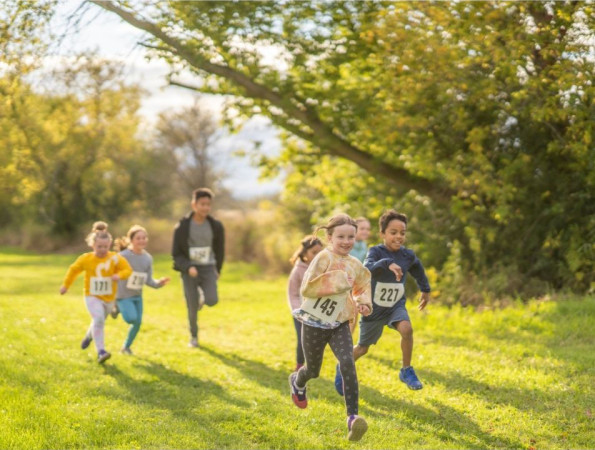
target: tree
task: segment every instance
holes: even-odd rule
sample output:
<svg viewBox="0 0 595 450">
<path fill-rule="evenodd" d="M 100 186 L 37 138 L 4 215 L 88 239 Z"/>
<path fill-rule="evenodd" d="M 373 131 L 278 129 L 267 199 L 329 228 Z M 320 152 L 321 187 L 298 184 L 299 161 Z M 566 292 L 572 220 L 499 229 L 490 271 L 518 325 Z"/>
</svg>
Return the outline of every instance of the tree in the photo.
<svg viewBox="0 0 595 450">
<path fill-rule="evenodd" d="M 205 186 L 210 187 L 217 195 L 219 205 L 231 201 L 231 193 L 221 184 L 226 172 L 221 166 L 217 167 L 216 161 L 224 159 L 217 152 L 216 144 L 221 135 L 218 131 L 217 125 L 209 111 L 201 107 L 197 100 L 192 106 L 177 111 L 161 113 L 156 127 L 157 135 L 154 145 L 163 153 L 169 155 L 174 164 L 174 171 L 176 175 L 179 195 L 186 199 L 195 188 Z"/>
<path fill-rule="evenodd" d="M 593 6 L 575 1 L 561 4 L 489 2 L 469 3 L 310 2 L 174 2 L 158 4 L 95 1 L 98 5 L 152 35 L 144 45 L 173 64 L 183 64 L 202 79 L 194 85 L 173 81 L 199 91 L 229 95 L 236 99 L 232 106 L 246 115 L 264 114 L 306 145 L 287 145 L 286 161 L 320 161 L 323 156 L 338 157 L 351 161 L 371 175 L 394 185 L 387 190 L 382 182 L 375 192 L 387 202 L 396 193 L 404 202 L 433 200 L 431 206 L 444 220 L 440 227 L 446 242 L 456 249 L 460 264 L 480 278 L 493 272 L 495 265 L 505 272 L 505 283 L 516 273 L 549 281 L 555 286 L 587 290 L 593 281 L 594 180 L 592 135 L 594 126 L 593 47 Z M 346 174 L 339 173 L 327 176 L 330 185 Z M 265 51 L 275 54 L 274 63 L 267 62 Z M 360 170 L 345 165 L 351 176 Z M 326 189 L 341 198 L 342 192 Z"/>
</svg>

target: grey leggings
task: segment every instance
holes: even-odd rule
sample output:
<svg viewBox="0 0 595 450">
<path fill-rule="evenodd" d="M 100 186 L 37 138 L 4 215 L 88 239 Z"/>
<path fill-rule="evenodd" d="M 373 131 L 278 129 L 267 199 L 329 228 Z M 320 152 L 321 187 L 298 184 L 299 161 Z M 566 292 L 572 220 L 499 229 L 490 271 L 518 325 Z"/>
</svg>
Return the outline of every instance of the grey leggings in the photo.
<svg viewBox="0 0 595 450">
<path fill-rule="evenodd" d="M 324 329 L 312 327 L 303 323 L 302 334 L 302 342 L 306 363 L 298 372 L 296 382 L 297 386 L 305 386 L 308 380 L 319 377 L 325 348 L 328 343 L 339 362 L 344 385 L 344 396 L 348 416 L 358 414 L 358 400 L 359 396 L 358 383 L 353 354 L 353 342 L 349 322 L 345 322 L 335 329 Z"/>
</svg>

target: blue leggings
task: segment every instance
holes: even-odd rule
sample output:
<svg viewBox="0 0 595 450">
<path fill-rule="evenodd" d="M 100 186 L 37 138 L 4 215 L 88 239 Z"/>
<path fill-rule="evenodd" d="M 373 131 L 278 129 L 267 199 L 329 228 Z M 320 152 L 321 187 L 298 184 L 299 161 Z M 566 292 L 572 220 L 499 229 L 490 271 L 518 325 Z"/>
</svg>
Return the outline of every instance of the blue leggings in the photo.
<svg viewBox="0 0 595 450">
<path fill-rule="evenodd" d="M 142 296 L 131 297 L 117 300 L 118 306 L 124 320 L 131 325 L 129 328 L 128 334 L 124 344 L 124 348 L 130 348 L 141 326 L 143 310 L 143 303 Z"/>
</svg>

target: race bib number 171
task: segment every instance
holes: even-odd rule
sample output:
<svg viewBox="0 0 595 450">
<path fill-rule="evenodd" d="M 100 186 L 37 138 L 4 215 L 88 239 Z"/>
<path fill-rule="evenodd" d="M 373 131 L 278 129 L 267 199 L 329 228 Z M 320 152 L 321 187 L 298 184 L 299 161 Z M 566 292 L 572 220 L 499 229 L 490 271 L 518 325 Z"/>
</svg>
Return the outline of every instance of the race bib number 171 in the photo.
<svg viewBox="0 0 595 450">
<path fill-rule="evenodd" d="M 347 292 L 330 296 L 326 296 L 313 299 L 314 298 L 305 298 L 301 306 L 302 310 L 307 312 L 325 323 L 331 324 L 335 323 L 340 312 L 344 309 L 347 298 Z"/>
<path fill-rule="evenodd" d="M 112 295 L 112 279 L 109 277 L 90 277 L 90 294 L 95 296 Z"/>
<path fill-rule="evenodd" d="M 373 302 L 379 306 L 386 307 L 391 307 L 397 303 L 403 296 L 405 291 L 403 283 L 389 283 L 377 282 L 375 288 Z"/>
</svg>

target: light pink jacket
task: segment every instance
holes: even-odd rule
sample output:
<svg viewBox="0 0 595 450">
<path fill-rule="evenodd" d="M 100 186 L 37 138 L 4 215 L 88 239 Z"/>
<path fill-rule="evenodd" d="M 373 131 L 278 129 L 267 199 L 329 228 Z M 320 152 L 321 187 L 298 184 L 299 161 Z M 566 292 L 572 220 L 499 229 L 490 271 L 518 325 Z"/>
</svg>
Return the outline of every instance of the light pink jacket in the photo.
<svg viewBox="0 0 595 450">
<path fill-rule="evenodd" d="M 289 307 L 291 311 L 300 307 L 302 302 L 302 298 L 300 293 L 300 289 L 304 275 L 308 267 L 308 263 L 303 262 L 302 260 L 298 258 L 290 274 L 288 282 L 287 295 Z"/>
</svg>

